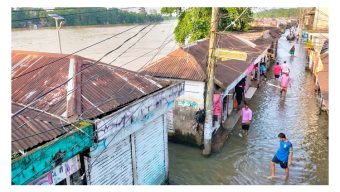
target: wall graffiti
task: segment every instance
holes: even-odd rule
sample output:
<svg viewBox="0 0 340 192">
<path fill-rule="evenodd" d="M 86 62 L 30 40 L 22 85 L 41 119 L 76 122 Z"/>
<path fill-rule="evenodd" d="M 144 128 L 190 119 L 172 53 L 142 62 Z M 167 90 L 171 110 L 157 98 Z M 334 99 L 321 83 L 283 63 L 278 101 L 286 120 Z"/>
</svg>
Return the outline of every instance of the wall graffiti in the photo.
<svg viewBox="0 0 340 192">
<path fill-rule="evenodd" d="M 180 83 L 168 88 L 159 93 L 152 96 L 140 102 L 130 106 L 116 113 L 109 116 L 108 117 L 97 122 L 97 137 L 99 141 L 107 137 L 116 133 L 123 128 L 131 125 L 141 120 L 145 121 L 152 116 L 151 112 L 157 109 L 172 106 L 175 99 L 184 93 L 184 83 Z"/>
<path fill-rule="evenodd" d="M 31 185 L 53 185 L 52 175 L 52 171 L 50 171 L 48 172 L 39 178 L 28 184 Z"/>
<path fill-rule="evenodd" d="M 191 107 L 195 108 L 199 106 L 198 105 L 195 101 L 181 100 L 182 101 L 178 101 L 177 104 L 182 107 Z"/>
<path fill-rule="evenodd" d="M 79 162 L 79 157 L 78 155 L 74 157 L 65 162 L 64 162 L 60 165 L 56 167 L 52 170 L 48 172 L 42 176 L 30 183 L 28 184 L 31 185 L 55 185 L 59 183 L 61 181 L 68 177 L 80 169 L 79 165 L 78 160 Z"/>
<path fill-rule="evenodd" d="M 79 166 L 78 162 L 79 158 L 78 157 L 80 156 L 76 156 L 72 158 L 58 166 L 54 169 L 53 168 L 52 175 L 53 183 L 56 184 L 63 180 L 64 179 L 68 177 L 74 173 L 78 170 L 79 170 Z"/>
</svg>

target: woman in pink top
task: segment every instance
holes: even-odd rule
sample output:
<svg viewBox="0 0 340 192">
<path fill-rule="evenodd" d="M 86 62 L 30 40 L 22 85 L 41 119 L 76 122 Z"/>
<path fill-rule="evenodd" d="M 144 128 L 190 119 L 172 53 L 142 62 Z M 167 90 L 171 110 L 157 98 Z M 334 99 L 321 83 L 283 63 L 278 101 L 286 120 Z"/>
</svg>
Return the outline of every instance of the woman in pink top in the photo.
<svg viewBox="0 0 340 192">
<path fill-rule="evenodd" d="M 252 111 L 249 107 L 247 103 L 248 102 L 244 102 L 244 108 L 243 106 L 241 114 L 242 122 L 242 128 L 244 132 L 245 135 L 248 135 L 248 132 L 250 124 L 252 120 Z"/>
<path fill-rule="evenodd" d="M 280 86 L 281 84 L 281 90 L 280 92 L 282 96 L 283 92 L 285 93 L 284 95 L 286 94 L 287 90 L 288 85 L 289 86 L 291 87 L 291 79 L 289 75 L 289 74 L 284 73 L 281 77 Z"/>
<path fill-rule="evenodd" d="M 280 65 L 279 66 L 279 62 L 277 62 L 273 70 L 274 72 L 275 79 L 277 80 L 280 76 L 282 69 Z"/>
<path fill-rule="evenodd" d="M 213 127 L 214 127 L 220 123 L 221 119 L 221 95 L 220 91 L 217 91 L 213 96 Z"/>
</svg>

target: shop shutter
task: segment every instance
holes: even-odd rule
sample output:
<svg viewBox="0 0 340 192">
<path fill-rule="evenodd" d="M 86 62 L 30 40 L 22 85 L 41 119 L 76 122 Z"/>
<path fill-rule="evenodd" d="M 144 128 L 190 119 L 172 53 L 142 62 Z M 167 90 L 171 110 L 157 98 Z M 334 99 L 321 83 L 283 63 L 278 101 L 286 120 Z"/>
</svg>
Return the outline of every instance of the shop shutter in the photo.
<svg viewBox="0 0 340 192">
<path fill-rule="evenodd" d="M 90 173 L 89 184 L 92 185 L 132 185 L 133 183 L 132 163 L 131 154 L 131 147 L 130 136 L 116 144 L 110 144 L 100 156 L 95 160 L 100 153 L 90 157 L 89 164 L 95 161 L 91 168 Z"/>
<path fill-rule="evenodd" d="M 160 117 L 151 122 L 145 127 L 141 130 L 137 131 L 135 135 L 136 151 L 136 158 L 137 184 L 142 185 L 157 185 L 162 184 L 165 180 L 166 176 L 165 153 L 165 147 L 164 132 L 165 130 L 163 120 L 163 116 Z"/>
</svg>

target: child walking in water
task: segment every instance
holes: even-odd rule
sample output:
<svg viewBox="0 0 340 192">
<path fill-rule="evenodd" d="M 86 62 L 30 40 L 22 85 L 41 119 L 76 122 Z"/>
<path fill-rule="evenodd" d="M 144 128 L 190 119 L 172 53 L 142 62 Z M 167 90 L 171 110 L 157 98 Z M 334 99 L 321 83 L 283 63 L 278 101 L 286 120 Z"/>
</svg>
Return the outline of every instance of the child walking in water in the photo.
<svg viewBox="0 0 340 192">
<path fill-rule="evenodd" d="M 244 108 L 243 106 L 241 113 L 242 123 L 242 128 L 245 135 L 248 135 L 248 133 L 251 121 L 252 121 L 252 111 L 249 107 L 247 102 L 245 100 L 244 104 Z"/>
<path fill-rule="evenodd" d="M 280 83 L 281 87 L 281 92 L 280 90 L 281 96 L 283 96 L 281 95 L 285 96 L 287 91 L 288 86 L 292 87 L 291 86 L 291 79 L 289 75 L 289 73 L 283 73 L 281 77 Z"/>
<path fill-rule="evenodd" d="M 293 45 L 290 50 L 291 57 L 292 56 L 294 56 L 295 50 L 295 45 Z"/>
</svg>

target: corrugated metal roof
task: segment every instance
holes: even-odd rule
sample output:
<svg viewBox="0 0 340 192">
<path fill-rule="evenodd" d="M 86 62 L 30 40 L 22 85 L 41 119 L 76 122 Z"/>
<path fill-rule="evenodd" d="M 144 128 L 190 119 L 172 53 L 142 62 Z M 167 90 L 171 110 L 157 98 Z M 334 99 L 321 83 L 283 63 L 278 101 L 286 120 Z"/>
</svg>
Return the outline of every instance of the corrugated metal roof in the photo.
<svg viewBox="0 0 340 192">
<path fill-rule="evenodd" d="M 152 77 L 148 77 L 131 71 L 101 63 L 93 65 L 96 61 L 74 55 L 63 59 L 66 55 L 62 54 L 22 51 L 12 51 L 12 77 L 31 71 L 59 59 L 60 60 L 48 66 L 16 79 L 12 80 L 12 102 L 22 105 L 26 105 L 32 102 L 38 97 L 69 79 L 69 72 L 70 60 L 74 61 L 75 68 L 74 74 L 84 69 L 81 75 L 77 75 L 73 85 L 76 89 L 74 96 L 68 103 L 66 97 L 68 95 L 73 95 L 67 93 L 67 84 L 53 91 L 31 106 L 32 107 L 59 116 L 65 116 L 69 110 L 67 105 L 74 109 L 75 115 L 80 115 L 84 118 L 93 118 L 127 104 L 132 101 L 149 94 L 162 88 L 170 84 L 169 82 Z M 31 109 L 27 109 L 21 114 L 12 119 L 12 133 L 15 129 L 18 133 L 47 130 L 55 127 L 54 123 L 46 123 L 50 120 L 40 114 L 38 117 L 24 115 L 31 112 Z M 49 141 L 64 132 L 57 132 L 53 134 L 47 132 L 20 142 L 12 142 L 13 149 L 28 149 L 43 141 Z M 20 131 L 16 130 L 20 123 L 27 120 L 24 118 L 34 118 L 33 122 L 48 121 L 39 125 L 33 123 L 29 126 L 20 127 Z M 12 107 L 12 113 L 19 109 Z"/>
<path fill-rule="evenodd" d="M 207 78 L 205 72 L 200 65 L 197 60 L 194 56 L 190 54 L 182 48 L 179 48 L 172 52 L 168 55 L 156 61 L 148 66 L 141 74 L 147 74 L 151 76 L 167 78 L 182 79 L 190 80 L 203 81 Z M 196 50 L 191 50 L 189 51 L 193 52 Z"/>
<path fill-rule="evenodd" d="M 22 113 L 12 119 L 12 130 L 11 134 L 12 142 L 12 152 L 17 152 L 20 150 L 24 151 L 47 141 L 53 140 L 55 138 L 67 132 L 68 128 L 67 126 L 63 127 L 66 124 L 57 118 L 45 113 L 32 109 L 26 110 Z M 12 103 L 12 112 L 15 112 L 23 108 L 24 106 L 17 103 Z"/>
<path fill-rule="evenodd" d="M 156 61 L 145 68 L 142 74 L 146 74 L 157 77 L 170 78 L 201 81 L 205 81 L 207 76 L 206 73 L 208 54 L 208 49 L 209 39 L 205 39 L 200 41 L 195 42 L 188 46 L 179 48 L 161 59 Z M 253 61 L 261 54 L 262 54 L 272 41 L 273 40 L 261 40 L 261 45 L 254 48 L 250 46 L 233 35 L 233 34 L 222 34 L 217 47 L 231 50 L 247 52 L 247 61 L 228 60 L 224 62 L 217 58 L 216 67 L 215 82 L 223 88 L 225 88 L 243 73 L 251 63 Z"/>
</svg>

